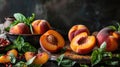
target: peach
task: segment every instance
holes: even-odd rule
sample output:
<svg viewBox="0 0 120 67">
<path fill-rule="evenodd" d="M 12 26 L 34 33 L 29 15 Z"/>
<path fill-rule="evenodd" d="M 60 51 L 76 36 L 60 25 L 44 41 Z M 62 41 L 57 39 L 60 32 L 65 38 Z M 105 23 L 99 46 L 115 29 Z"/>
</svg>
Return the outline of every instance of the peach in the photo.
<svg viewBox="0 0 120 67">
<path fill-rule="evenodd" d="M 49 21 L 43 20 L 36 20 L 32 22 L 32 25 L 34 34 L 42 34 L 49 30 L 51 26 L 50 25 L 48 22 Z"/>
<path fill-rule="evenodd" d="M 10 28 L 9 33 L 14 34 L 30 34 L 31 32 L 30 33 L 30 28 L 24 23 L 18 23 L 18 24 Z"/>
<path fill-rule="evenodd" d="M 40 38 L 40 44 L 43 49 L 48 51 L 51 52 L 55 52 L 59 51 L 59 49 L 63 48 L 65 44 L 65 41 L 61 34 L 54 30 L 48 30 L 47 32 L 43 34 Z"/>
<path fill-rule="evenodd" d="M 95 36 L 87 36 L 89 35 L 85 32 L 83 32 L 75 36 L 72 40 L 70 44 L 71 49 L 75 52 L 79 54 L 86 54 L 90 52 L 91 52 L 95 45 L 96 44 L 96 40 Z"/>
<path fill-rule="evenodd" d="M 4 56 L 0 56 L 0 63 L 9 63 L 10 61 L 10 56 L 6 55 L 2 55 Z"/>
<path fill-rule="evenodd" d="M 25 56 L 26 61 L 27 61 L 34 57 L 35 55 L 35 53 L 33 52 L 25 52 L 24 56 Z"/>
<path fill-rule="evenodd" d="M 74 37 L 80 33 L 84 32 L 88 32 L 86 33 L 89 34 L 89 32 L 88 28 L 84 25 L 75 25 L 69 30 L 68 34 L 68 38 L 70 42 Z"/>
<path fill-rule="evenodd" d="M 35 64 L 43 64 L 47 62 L 49 58 L 49 55 L 45 52 L 41 52 L 43 53 L 38 53 L 36 56 L 35 60 L 32 62 Z"/>
<path fill-rule="evenodd" d="M 118 32 L 113 29 L 109 27 L 106 27 L 102 29 L 98 32 L 97 36 L 98 46 L 99 48 L 101 44 L 105 41 L 107 44 L 106 51 L 114 51 L 118 49 L 118 43 L 119 45 L 118 40 L 120 36 L 120 34 Z"/>
<path fill-rule="evenodd" d="M 7 55 L 10 55 L 12 53 L 16 58 L 18 55 L 18 51 L 15 49 L 11 49 L 13 50 L 9 50 L 7 53 Z"/>
</svg>

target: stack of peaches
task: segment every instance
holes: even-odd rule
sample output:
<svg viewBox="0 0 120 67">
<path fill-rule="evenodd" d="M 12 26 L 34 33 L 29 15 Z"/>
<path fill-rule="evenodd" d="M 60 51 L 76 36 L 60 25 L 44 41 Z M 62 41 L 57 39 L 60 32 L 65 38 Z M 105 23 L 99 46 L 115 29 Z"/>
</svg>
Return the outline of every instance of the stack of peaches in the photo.
<svg viewBox="0 0 120 67">
<path fill-rule="evenodd" d="M 75 25 L 70 29 L 68 33 L 68 37 L 70 44 L 71 45 L 69 45 L 72 51 L 78 54 L 86 54 L 90 53 L 93 49 L 93 48 L 97 46 L 100 47 L 100 45 L 104 42 L 108 43 L 107 44 L 106 51 L 108 51 L 112 52 L 118 49 L 119 44 L 120 34 L 119 32 L 110 27 L 106 27 L 102 29 L 94 35 L 91 35 L 90 31 L 89 30 L 85 25 L 79 24 L 80 25 Z M 41 34 L 40 39 L 39 37 L 39 42 L 41 47 L 44 51 L 48 51 L 46 52 L 42 52 L 44 53 L 37 54 L 37 56 L 34 63 L 39 64 L 43 64 L 47 62 L 49 58 L 49 56 L 47 52 L 54 53 L 58 52 L 58 51 L 64 47 L 65 47 L 65 42 L 66 42 L 64 38 L 60 33 L 55 30 L 52 29 L 51 26 L 48 21 L 44 20 L 35 20 L 31 23 L 33 31 L 32 34 Z M 10 28 L 9 33 L 14 34 L 31 34 L 30 29 L 25 23 L 19 23 L 14 26 Z M 26 52 L 25 55 L 26 60 L 30 60 L 31 58 L 35 56 L 35 53 L 31 52 Z M 0 57 L 0 62 L 2 62 L 6 60 L 1 60 L 1 58 L 4 59 L 2 58 L 6 59 L 4 57 Z M 13 51 L 13 53 L 15 52 L 16 55 L 16 52 L 17 51 Z M 8 52 L 7 54 L 9 54 Z"/>
</svg>

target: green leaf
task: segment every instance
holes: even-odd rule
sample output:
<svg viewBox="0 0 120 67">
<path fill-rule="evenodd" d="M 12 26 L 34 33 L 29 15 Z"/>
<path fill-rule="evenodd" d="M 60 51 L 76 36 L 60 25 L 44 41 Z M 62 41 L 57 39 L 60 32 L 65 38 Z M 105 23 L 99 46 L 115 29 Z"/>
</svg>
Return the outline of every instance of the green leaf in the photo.
<svg viewBox="0 0 120 67">
<path fill-rule="evenodd" d="M 0 56 L 3 56 L 5 54 L 0 54 Z"/>
<path fill-rule="evenodd" d="M 101 49 L 105 50 L 106 48 L 106 42 L 103 42 L 100 47 L 100 49 Z"/>
<path fill-rule="evenodd" d="M 105 62 L 107 65 L 111 65 L 116 66 L 114 65 L 119 65 L 119 61 L 107 61 Z"/>
<path fill-rule="evenodd" d="M 10 53 L 9 57 L 10 55 L 10 59 L 11 63 L 15 63 L 16 62 L 16 58 L 13 53 Z"/>
<path fill-rule="evenodd" d="M 29 43 L 24 41 L 23 37 L 19 36 L 18 36 L 16 40 L 13 41 L 13 44 L 5 48 L 5 50 L 9 50 L 15 48 L 13 49 L 18 49 L 19 52 L 28 52 L 26 51 L 36 52 L 38 50 L 36 48 Z"/>
<path fill-rule="evenodd" d="M 89 67 L 89 66 L 84 64 L 80 64 L 80 67 Z"/>
<path fill-rule="evenodd" d="M 35 55 L 34 57 L 27 61 L 26 64 L 27 65 L 28 65 L 32 64 L 34 60 L 36 57 Z"/>
<path fill-rule="evenodd" d="M 59 56 L 56 61 L 58 62 L 58 66 L 63 67 L 72 67 L 76 62 L 69 59 L 64 59 L 64 54 L 63 54 Z"/>
<path fill-rule="evenodd" d="M 102 56 L 100 52 L 98 50 L 94 50 L 91 56 L 91 60 L 92 66 L 93 66 L 97 64 L 102 60 Z"/>
<path fill-rule="evenodd" d="M 64 57 L 64 54 L 60 55 L 57 59 L 58 65 L 59 67 Z"/>
<path fill-rule="evenodd" d="M 110 26 L 107 27 L 114 29 L 112 30 L 117 30 L 117 28 L 115 26 L 112 25 Z"/>
<path fill-rule="evenodd" d="M 21 22 L 25 22 L 27 20 L 25 16 L 23 14 L 19 13 L 15 13 L 14 16 L 17 21 Z"/>
<path fill-rule="evenodd" d="M 18 62 L 12 67 L 28 67 L 25 62 L 21 61 L 19 62 Z"/>
</svg>

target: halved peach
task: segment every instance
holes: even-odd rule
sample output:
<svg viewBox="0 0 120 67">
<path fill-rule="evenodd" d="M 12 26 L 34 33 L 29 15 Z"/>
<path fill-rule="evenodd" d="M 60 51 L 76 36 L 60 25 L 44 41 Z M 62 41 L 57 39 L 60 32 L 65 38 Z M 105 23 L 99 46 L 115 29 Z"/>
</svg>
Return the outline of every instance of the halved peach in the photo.
<svg viewBox="0 0 120 67">
<path fill-rule="evenodd" d="M 26 61 L 27 61 L 34 57 L 35 55 L 35 53 L 33 52 L 25 52 L 24 56 L 25 56 Z"/>
<path fill-rule="evenodd" d="M 7 53 L 7 55 L 10 55 L 12 53 L 16 58 L 18 54 L 18 51 L 15 49 L 11 49 L 13 50 L 9 50 Z"/>
<path fill-rule="evenodd" d="M 70 44 L 71 49 L 75 52 L 79 54 L 86 54 L 90 52 L 91 52 L 95 45 L 96 44 L 96 40 L 95 36 L 87 36 L 89 35 L 85 32 L 83 32 L 75 36 L 72 40 Z"/>
<path fill-rule="evenodd" d="M 56 52 L 60 49 L 64 47 L 65 43 L 65 41 L 61 34 L 54 30 L 48 30 L 47 32 L 43 34 L 40 38 L 40 44 L 42 48 L 43 46 L 43 50 L 44 49 L 51 52 Z"/>
<path fill-rule="evenodd" d="M 10 56 L 6 55 L 2 55 L 4 56 L 0 56 L 0 63 L 9 63 L 10 61 Z"/>
<path fill-rule="evenodd" d="M 89 32 L 88 28 L 84 25 L 80 25 L 82 24 L 78 25 L 75 25 L 70 29 L 68 33 L 68 38 L 70 42 L 74 37 L 80 33 L 85 32 L 88 34 L 89 34 Z"/>
<path fill-rule="evenodd" d="M 33 63 L 36 64 L 43 64 L 47 62 L 49 58 L 49 55 L 45 52 L 41 52 L 43 53 L 39 53 L 37 54 L 35 59 Z"/>
</svg>

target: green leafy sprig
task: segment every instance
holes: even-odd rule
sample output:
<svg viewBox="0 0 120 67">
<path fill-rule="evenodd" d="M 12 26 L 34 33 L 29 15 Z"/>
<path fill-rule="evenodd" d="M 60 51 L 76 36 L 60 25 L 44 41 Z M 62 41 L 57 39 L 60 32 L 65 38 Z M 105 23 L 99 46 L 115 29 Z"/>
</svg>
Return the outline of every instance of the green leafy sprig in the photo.
<svg viewBox="0 0 120 67">
<path fill-rule="evenodd" d="M 112 58 L 112 53 L 111 52 L 107 52 L 105 51 L 107 43 L 106 45 L 106 42 L 103 42 L 100 47 L 100 48 L 97 49 L 92 52 L 91 59 L 92 66 L 93 66 L 99 63 L 103 58 L 107 57 Z"/>
<path fill-rule="evenodd" d="M 18 49 L 19 52 L 23 52 L 24 53 L 28 51 L 35 52 L 38 50 L 29 43 L 24 41 L 23 37 L 19 36 L 18 37 L 17 39 L 12 42 L 14 43 L 5 48 L 6 51 L 12 49 Z"/>
<path fill-rule="evenodd" d="M 58 65 L 58 66 L 63 67 L 72 67 L 76 62 L 69 59 L 64 59 L 64 54 L 63 54 L 59 56 L 56 61 L 57 61 Z"/>
</svg>

